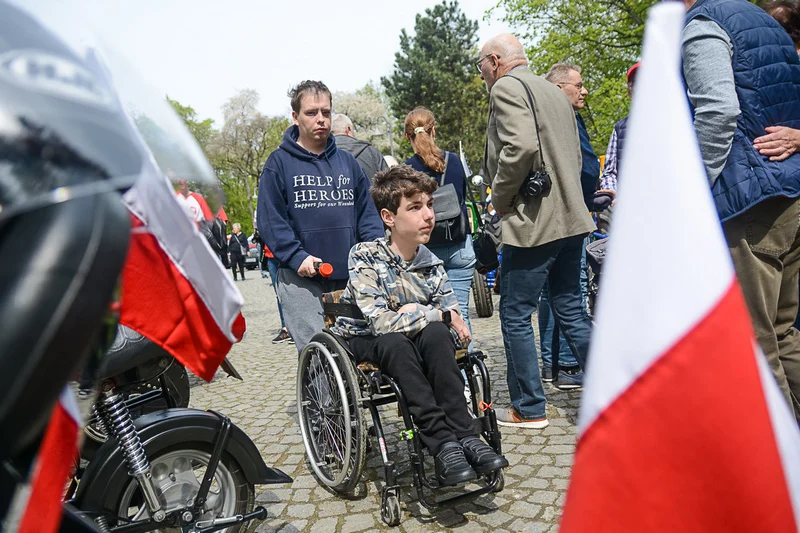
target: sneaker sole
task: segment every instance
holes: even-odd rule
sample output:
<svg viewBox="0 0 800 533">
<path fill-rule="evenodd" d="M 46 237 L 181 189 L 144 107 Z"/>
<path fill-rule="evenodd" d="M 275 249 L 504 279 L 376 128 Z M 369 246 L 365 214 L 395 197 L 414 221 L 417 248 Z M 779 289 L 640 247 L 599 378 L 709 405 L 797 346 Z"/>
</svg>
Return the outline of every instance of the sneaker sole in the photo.
<svg viewBox="0 0 800 533">
<path fill-rule="evenodd" d="M 466 472 L 457 478 L 446 480 L 436 476 L 437 479 L 442 486 L 455 486 L 472 481 L 477 479 L 478 475 L 473 469 L 468 472 Z"/>
<path fill-rule="evenodd" d="M 479 468 L 472 467 L 478 475 L 484 475 L 489 474 L 498 470 L 509 466 L 508 460 L 504 457 L 500 457 L 496 460 L 494 462 Z"/>
<path fill-rule="evenodd" d="M 573 390 L 577 390 L 582 388 L 582 385 L 571 385 L 573 384 L 563 385 L 556 384 L 553 386 L 559 390 L 566 391 Z"/>
<path fill-rule="evenodd" d="M 543 376 L 542 381 L 547 383 L 551 383 L 555 381 L 553 378 L 544 378 Z"/>
<path fill-rule="evenodd" d="M 508 427 L 528 428 L 533 429 L 543 429 L 549 426 L 549 420 L 542 421 L 520 422 L 509 422 L 497 420 L 497 424 L 501 426 Z"/>
</svg>

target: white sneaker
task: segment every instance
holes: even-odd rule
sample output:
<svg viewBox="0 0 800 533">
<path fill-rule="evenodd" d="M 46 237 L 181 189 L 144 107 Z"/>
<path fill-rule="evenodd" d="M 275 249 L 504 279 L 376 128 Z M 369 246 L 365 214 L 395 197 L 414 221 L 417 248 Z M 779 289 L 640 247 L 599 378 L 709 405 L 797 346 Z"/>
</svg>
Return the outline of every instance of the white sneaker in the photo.
<svg viewBox="0 0 800 533">
<path fill-rule="evenodd" d="M 550 425 L 547 418 L 535 419 L 523 419 L 512 406 L 507 408 L 499 408 L 495 409 L 497 424 L 506 427 L 513 427 L 537 429 L 543 429 Z"/>
</svg>

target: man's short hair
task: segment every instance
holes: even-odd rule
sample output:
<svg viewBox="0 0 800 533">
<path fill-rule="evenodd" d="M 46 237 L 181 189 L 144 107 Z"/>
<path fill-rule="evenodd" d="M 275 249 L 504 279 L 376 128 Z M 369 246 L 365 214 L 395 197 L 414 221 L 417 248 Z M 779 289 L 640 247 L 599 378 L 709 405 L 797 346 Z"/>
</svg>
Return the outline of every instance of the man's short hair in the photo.
<svg viewBox="0 0 800 533">
<path fill-rule="evenodd" d="M 315 94 L 313 95 L 323 94 L 327 95 L 332 105 L 332 96 L 330 91 L 326 85 L 321 81 L 305 80 L 296 85 L 288 93 L 289 98 L 290 96 L 292 110 L 296 113 L 300 112 L 301 100 L 305 94 Z"/>
<path fill-rule="evenodd" d="M 402 198 L 410 198 L 419 193 L 425 193 L 431 195 L 438 187 L 438 183 L 426 174 L 418 171 L 407 165 L 398 165 L 377 173 L 370 191 L 373 201 L 379 213 L 384 208 L 396 214 L 399 208 Z"/>
<path fill-rule="evenodd" d="M 335 134 L 338 133 L 344 133 L 349 125 L 352 130 L 353 128 L 353 124 L 351 120 L 345 115 L 340 113 L 335 115 L 331 123 L 331 132 Z"/>
<path fill-rule="evenodd" d="M 576 65 L 568 63 L 557 63 L 552 65 L 546 74 L 545 79 L 553 84 L 569 82 L 569 75 L 570 71 L 575 71 L 580 74 L 582 69 Z"/>
</svg>

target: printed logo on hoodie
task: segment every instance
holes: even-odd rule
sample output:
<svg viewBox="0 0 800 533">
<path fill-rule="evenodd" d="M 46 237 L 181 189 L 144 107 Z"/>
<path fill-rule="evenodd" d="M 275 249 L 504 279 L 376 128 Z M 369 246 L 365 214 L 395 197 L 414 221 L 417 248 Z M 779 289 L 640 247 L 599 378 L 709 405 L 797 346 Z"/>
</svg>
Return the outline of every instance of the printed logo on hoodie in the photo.
<svg viewBox="0 0 800 533">
<path fill-rule="evenodd" d="M 353 179 L 341 174 L 337 177 L 329 176 L 297 175 L 293 176 L 291 181 L 293 185 L 292 193 L 294 200 L 294 209 L 308 209 L 334 207 L 353 206 L 355 197 L 353 186 Z"/>
</svg>

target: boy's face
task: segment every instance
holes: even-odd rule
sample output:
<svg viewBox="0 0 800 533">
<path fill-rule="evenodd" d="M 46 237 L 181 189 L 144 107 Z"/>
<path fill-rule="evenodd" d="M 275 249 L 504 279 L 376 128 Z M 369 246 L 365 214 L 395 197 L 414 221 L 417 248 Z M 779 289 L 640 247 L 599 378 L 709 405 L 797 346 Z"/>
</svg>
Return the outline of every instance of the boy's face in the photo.
<svg viewBox="0 0 800 533">
<path fill-rule="evenodd" d="M 386 226 L 391 229 L 392 239 L 394 243 L 424 244 L 428 242 L 434 225 L 433 199 L 427 193 L 418 193 L 409 198 L 403 197 L 401 201 L 396 214 L 385 208 L 381 210 L 381 216 Z"/>
</svg>

